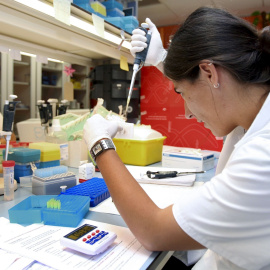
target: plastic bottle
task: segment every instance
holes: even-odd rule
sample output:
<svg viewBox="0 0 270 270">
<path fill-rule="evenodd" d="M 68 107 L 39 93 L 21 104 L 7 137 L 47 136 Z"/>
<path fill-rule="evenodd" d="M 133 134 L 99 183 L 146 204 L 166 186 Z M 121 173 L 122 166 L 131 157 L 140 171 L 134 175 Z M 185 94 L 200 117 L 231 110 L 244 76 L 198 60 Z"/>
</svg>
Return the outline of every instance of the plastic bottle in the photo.
<svg viewBox="0 0 270 270">
<path fill-rule="evenodd" d="M 62 131 L 60 124 L 60 120 L 58 119 L 53 119 L 52 128 L 51 126 L 51 131 L 46 137 L 46 141 L 52 143 L 59 144 L 60 148 L 61 157 L 60 162 L 61 165 L 68 165 L 68 160 L 69 156 L 68 145 L 67 135 L 66 132 Z"/>
<path fill-rule="evenodd" d="M 15 161 L 10 160 L 8 161 L 3 161 L 2 163 L 3 169 L 4 187 L 4 200 L 10 201 L 14 199 L 14 171 Z"/>
</svg>

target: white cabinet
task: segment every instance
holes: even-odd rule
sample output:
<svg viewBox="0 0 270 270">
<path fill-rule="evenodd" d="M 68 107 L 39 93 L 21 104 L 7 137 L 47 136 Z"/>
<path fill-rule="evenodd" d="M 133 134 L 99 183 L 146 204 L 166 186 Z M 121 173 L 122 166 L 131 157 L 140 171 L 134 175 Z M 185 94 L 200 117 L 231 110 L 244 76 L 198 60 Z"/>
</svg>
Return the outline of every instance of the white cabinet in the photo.
<svg viewBox="0 0 270 270">
<path fill-rule="evenodd" d="M 35 116 L 35 103 L 32 101 L 35 97 L 36 82 L 35 80 L 36 68 L 36 64 L 33 58 L 29 56 L 22 55 L 21 61 L 17 61 L 12 59 L 9 54 L 3 53 L 1 55 L 1 111 L 3 114 L 3 108 L 5 101 L 9 99 L 9 95 L 14 94 L 18 96 L 17 100 L 22 101 L 17 106 L 14 121 L 14 123 L 28 119 Z M 16 133 L 16 125 L 15 128 Z"/>
<path fill-rule="evenodd" d="M 42 100 L 46 101 L 51 98 L 53 98 L 58 99 L 60 102 L 63 96 L 63 91 L 64 83 L 68 81 L 68 78 L 64 72 L 63 73 L 65 63 L 60 62 L 48 61 L 48 64 L 37 63 L 37 81 L 36 79 L 37 87 L 37 100 Z"/>
<path fill-rule="evenodd" d="M 90 90 L 90 81 L 89 77 L 90 67 L 88 66 L 84 66 L 76 64 L 72 64 L 72 67 L 75 71 L 72 76 L 71 79 L 72 84 L 73 82 L 74 92 L 74 98 L 79 104 L 81 109 L 89 108 Z"/>
</svg>

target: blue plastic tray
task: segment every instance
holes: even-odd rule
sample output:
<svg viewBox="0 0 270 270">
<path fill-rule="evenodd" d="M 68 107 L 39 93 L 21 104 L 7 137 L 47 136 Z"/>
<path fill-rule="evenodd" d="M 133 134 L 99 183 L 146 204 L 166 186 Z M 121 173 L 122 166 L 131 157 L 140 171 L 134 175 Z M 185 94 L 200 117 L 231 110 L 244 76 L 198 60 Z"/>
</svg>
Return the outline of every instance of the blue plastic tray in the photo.
<svg viewBox="0 0 270 270">
<path fill-rule="evenodd" d="M 14 179 L 16 179 L 19 184 L 20 182 L 20 177 L 32 175 L 33 173 L 30 163 L 15 163 L 14 172 Z M 38 162 L 34 162 L 35 165 L 38 169 L 40 164 L 38 160 Z"/>
<path fill-rule="evenodd" d="M 15 206 L 9 209 L 9 218 L 11 223 L 16 223 L 28 225 L 28 224 L 44 222 L 45 225 L 64 226 L 69 227 L 76 227 L 81 221 L 87 212 L 89 211 L 90 201 L 89 197 L 83 196 L 77 196 L 71 195 L 67 196 L 57 195 L 59 196 L 49 195 L 39 195 L 37 196 L 31 196 L 19 203 Z M 53 198 L 61 201 L 61 210 L 55 209 L 47 208 L 47 202 Z"/>
<path fill-rule="evenodd" d="M 110 193 L 109 192 L 106 184 L 103 178 L 93 178 L 91 179 L 86 181 L 71 188 L 67 189 L 65 193 L 60 193 L 63 195 L 75 195 L 86 196 L 90 197 L 90 205 L 91 207 L 95 207 L 97 205 L 101 202 L 110 197 Z"/>
<path fill-rule="evenodd" d="M 40 164 L 39 168 L 45 168 L 57 166 L 60 166 L 60 160 L 54 160 L 52 161 L 40 162 Z"/>
<path fill-rule="evenodd" d="M 25 163 L 34 162 L 40 160 L 41 151 L 38 149 L 32 149 L 20 147 L 18 148 L 13 148 L 9 149 L 8 158 L 8 160 L 13 160 L 17 163 Z M 5 156 L 5 148 L 3 151 L 3 156 Z"/>
</svg>

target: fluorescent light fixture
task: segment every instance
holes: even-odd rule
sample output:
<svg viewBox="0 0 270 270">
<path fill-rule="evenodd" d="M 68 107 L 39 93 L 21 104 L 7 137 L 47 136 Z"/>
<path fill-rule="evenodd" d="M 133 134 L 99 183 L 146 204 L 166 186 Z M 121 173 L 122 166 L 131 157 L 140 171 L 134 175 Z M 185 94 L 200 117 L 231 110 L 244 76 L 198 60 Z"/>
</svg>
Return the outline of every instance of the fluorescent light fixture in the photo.
<svg viewBox="0 0 270 270">
<path fill-rule="evenodd" d="M 36 57 L 36 55 L 30 53 L 24 52 L 20 52 L 22 56 L 23 55 L 32 57 Z M 48 61 L 60 63 L 65 63 L 63 61 L 51 58 L 48 58 Z"/>
<path fill-rule="evenodd" d="M 55 16 L 54 7 L 38 0 L 15 0 L 15 1 L 34 9 L 53 17 Z M 94 25 L 89 22 L 84 21 L 72 15 L 70 17 L 70 21 L 71 25 L 72 25 L 100 37 L 96 31 Z M 121 43 L 122 39 L 119 37 L 106 31 L 104 31 L 104 37 L 105 39 L 114 43 L 118 45 Z M 130 49 L 132 44 L 128 43 L 130 42 L 124 41 L 122 45 L 124 47 L 128 49 Z"/>
<path fill-rule="evenodd" d="M 63 61 L 51 58 L 48 58 L 48 62 L 49 61 L 60 63 L 65 63 Z"/>
<path fill-rule="evenodd" d="M 20 52 L 21 56 L 22 55 L 33 57 L 36 57 L 36 55 L 30 53 L 24 52 Z"/>
</svg>

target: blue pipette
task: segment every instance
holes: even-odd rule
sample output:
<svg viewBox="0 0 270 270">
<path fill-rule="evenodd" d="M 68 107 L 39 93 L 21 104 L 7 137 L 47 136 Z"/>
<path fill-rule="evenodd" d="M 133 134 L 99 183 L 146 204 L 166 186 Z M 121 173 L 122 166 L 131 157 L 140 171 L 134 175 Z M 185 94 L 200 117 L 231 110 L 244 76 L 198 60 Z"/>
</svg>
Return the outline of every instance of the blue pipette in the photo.
<svg viewBox="0 0 270 270">
<path fill-rule="evenodd" d="M 143 51 L 136 53 L 136 54 L 133 66 L 133 72 L 130 86 L 129 93 L 128 95 L 126 108 L 125 115 L 127 118 L 128 109 L 130 101 L 132 94 L 136 76 L 137 72 L 142 68 L 145 62 L 147 55 L 150 42 L 151 38 L 151 32 L 146 29 L 149 26 L 145 23 L 144 23 L 141 25 L 143 26 L 138 28 L 146 33 L 147 42 L 146 40 L 147 46 Z"/>
</svg>

